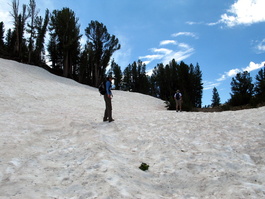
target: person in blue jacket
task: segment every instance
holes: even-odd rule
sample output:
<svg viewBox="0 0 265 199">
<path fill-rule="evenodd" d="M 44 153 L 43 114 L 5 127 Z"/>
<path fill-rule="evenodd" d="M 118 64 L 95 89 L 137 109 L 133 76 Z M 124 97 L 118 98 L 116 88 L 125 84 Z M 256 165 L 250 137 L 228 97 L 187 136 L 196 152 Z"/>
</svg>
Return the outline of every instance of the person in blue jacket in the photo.
<svg viewBox="0 0 265 199">
<path fill-rule="evenodd" d="M 114 79 L 111 75 L 107 77 L 106 86 L 105 84 L 106 92 L 104 96 L 105 104 L 105 108 L 106 106 L 105 111 L 103 121 L 107 121 L 112 122 L 115 120 L 112 117 L 112 103 L 111 101 L 113 96 L 111 91 L 112 85 L 112 80 Z"/>
</svg>

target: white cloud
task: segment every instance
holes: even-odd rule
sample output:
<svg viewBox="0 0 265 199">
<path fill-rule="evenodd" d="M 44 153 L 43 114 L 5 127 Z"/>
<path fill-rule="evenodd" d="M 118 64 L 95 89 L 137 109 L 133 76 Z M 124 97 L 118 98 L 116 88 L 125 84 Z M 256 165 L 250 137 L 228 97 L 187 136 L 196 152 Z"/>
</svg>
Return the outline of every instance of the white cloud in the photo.
<svg viewBox="0 0 265 199">
<path fill-rule="evenodd" d="M 172 34 L 173 37 L 184 36 L 189 36 L 194 38 L 198 38 L 196 34 L 191 32 L 180 32 Z"/>
<path fill-rule="evenodd" d="M 172 50 L 164 48 L 153 48 L 151 49 L 153 52 L 165 54 L 169 54 L 172 53 Z"/>
<path fill-rule="evenodd" d="M 263 41 L 258 42 L 257 46 L 255 47 L 258 52 L 258 53 L 262 53 L 265 52 L 265 39 L 261 40 Z"/>
<path fill-rule="evenodd" d="M 260 62 L 262 63 L 257 64 L 253 62 L 252 63 L 251 61 L 247 67 L 242 69 L 244 71 L 246 71 L 251 72 L 251 71 L 259 69 L 263 67 L 265 63 L 265 62 Z"/>
<path fill-rule="evenodd" d="M 174 40 L 163 40 L 165 41 L 161 41 L 160 44 L 161 45 L 165 45 L 172 44 L 176 45 L 178 43 Z"/>
<path fill-rule="evenodd" d="M 226 80 L 227 78 L 235 76 L 237 73 L 242 72 L 240 69 L 233 69 L 229 70 L 228 72 L 226 72 L 222 75 L 221 76 L 221 77 L 217 79 L 218 82 Z"/>
<path fill-rule="evenodd" d="M 185 43 L 181 43 L 174 40 L 164 40 L 159 43 L 159 46 L 173 44 L 170 49 L 168 48 L 152 48 L 150 49 L 153 54 L 138 57 L 147 65 L 149 64 L 153 61 L 156 60 L 160 60 L 163 64 L 167 64 L 174 59 L 178 62 L 183 60 L 189 57 L 194 53 L 195 49 L 191 47 L 187 44 Z M 198 38 L 196 34 L 191 32 L 180 32 L 170 35 L 173 37 L 183 36 L 187 36 L 195 38 Z"/>
<path fill-rule="evenodd" d="M 217 87 L 221 84 L 219 83 L 217 83 L 205 81 L 204 80 L 203 85 L 204 86 L 203 90 L 209 90 L 215 88 L 213 87 Z"/>
<path fill-rule="evenodd" d="M 226 79 L 226 75 L 224 74 L 222 75 L 220 75 L 222 76 L 215 81 L 224 81 Z"/>
<path fill-rule="evenodd" d="M 140 60 L 144 59 L 143 62 L 146 66 L 147 65 L 151 62 L 155 60 L 159 60 L 163 58 L 163 54 L 158 55 L 160 54 L 154 54 L 152 55 L 140 56 L 139 58 Z"/>
<path fill-rule="evenodd" d="M 227 26 L 232 27 L 234 26 L 243 24 L 244 25 L 249 25 L 254 23 L 263 22 L 265 21 L 265 14 L 264 10 L 265 6 L 265 1 L 263 0 L 237 0 L 227 11 L 227 13 L 224 13 L 221 17 L 220 22 L 225 23 Z"/>
<path fill-rule="evenodd" d="M 234 77 L 237 73 L 241 72 L 246 71 L 250 72 L 261 68 L 265 66 L 265 61 L 264 61 L 260 63 L 255 63 L 251 61 L 247 67 L 240 69 L 231 69 L 230 71 L 226 72 L 222 75 L 220 75 L 222 76 L 215 81 L 223 81 L 230 77 Z"/>
<path fill-rule="evenodd" d="M 143 56 L 141 56 L 138 58 L 144 61 L 142 62 L 146 64 L 146 65 L 155 60 L 161 60 L 162 63 L 167 64 L 174 59 L 178 62 L 179 61 L 181 61 L 189 57 L 194 53 L 194 49 L 190 47 L 186 44 L 182 43 L 180 45 L 176 45 L 180 48 L 176 50 L 165 48 L 154 48 L 150 49 L 154 54 L 147 55 Z"/>
<path fill-rule="evenodd" d="M 175 59 L 175 61 L 179 62 L 184 60 L 185 59 L 189 57 L 194 53 L 194 49 L 192 48 L 188 48 L 190 49 L 177 51 L 172 51 L 172 53 L 168 54 L 165 56 L 164 57 L 162 61 L 163 63 L 167 64 L 171 61 L 173 60 L 171 59 Z"/>
<path fill-rule="evenodd" d="M 227 72 L 226 71 L 226 75 L 229 77 L 232 77 L 236 75 L 238 73 L 242 71 L 239 69 L 233 69 Z"/>
<path fill-rule="evenodd" d="M 179 43 L 178 46 L 182 48 L 190 49 L 190 46 L 188 44 L 184 43 Z"/>
<path fill-rule="evenodd" d="M 197 22 L 187 21 L 186 24 L 191 25 L 196 25 L 203 24 L 203 22 Z"/>
<path fill-rule="evenodd" d="M 148 55 L 140 57 L 140 59 L 144 58 L 145 59 L 149 59 L 151 61 L 156 59 L 160 59 L 164 56 L 162 55 L 160 55 L 156 54 L 157 55 Z"/>
<path fill-rule="evenodd" d="M 233 27 L 239 25 L 250 25 L 255 23 L 264 22 L 265 22 L 265 10 L 264 12 L 265 5 L 265 1 L 263 0 L 236 0 L 236 2 L 229 7 L 226 12 L 220 16 L 220 20 L 216 22 L 212 22 L 208 23 L 204 22 L 193 22 L 191 21 L 185 22 L 190 25 L 203 24 L 210 26 L 212 26 L 220 24 L 225 24 L 229 27 Z"/>
</svg>

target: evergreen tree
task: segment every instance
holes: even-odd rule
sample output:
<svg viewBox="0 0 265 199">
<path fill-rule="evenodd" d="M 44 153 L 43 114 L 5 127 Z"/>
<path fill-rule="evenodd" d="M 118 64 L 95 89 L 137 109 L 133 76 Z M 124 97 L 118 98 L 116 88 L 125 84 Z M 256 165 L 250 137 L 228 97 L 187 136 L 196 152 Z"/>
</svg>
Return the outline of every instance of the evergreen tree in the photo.
<svg viewBox="0 0 265 199">
<path fill-rule="evenodd" d="M 36 5 L 35 0 L 30 0 L 30 2 L 28 8 L 30 20 L 30 23 L 28 23 L 28 27 L 27 31 L 29 34 L 30 35 L 28 41 L 28 63 L 31 63 L 31 57 L 34 45 L 34 41 L 36 36 L 36 33 L 35 28 L 36 30 L 35 23 L 34 25 L 36 19 L 39 12 L 40 11 L 36 9 Z"/>
<path fill-rule="evenodd" d="M 184 110 L 190 110 L 194 107 L 201 107 L 202 89 L 203 89 L 202 78 L 202 74 L 198 63 L 195 68 L 192 64 L 189 66 L 182 61 L 178 65 L 174 59 L 168 64 L 164 68 L 164 64 L 159 64 L 154 68 L 153 73 L 150 79 L 150 87 L 151 87 L 150 91 L 151 95 L 160 97 L 162 99 L 168 101 L 168 109 L 175 109 L 175 105 L 174 94 L 178 88 L 180 90 L 183 96 L 183 106 L 182 106 Z"/>
<path fill-rule="evenodd" d="M 220 106 L 220 99 L 219 94 L 215 86 L 213 89 L 212 103 L 212 107 L 215 107 Z"/>
<path fill-rule="evenodd" d="M 157 70 L 157 66 L 156 68 L 155 66 L 152 72 L 152 74 L 150 78 L 150 95 L 155 97 L 159 97 L 159 89 L 157 81 L 157 72 L 158 74 Z"/>
<path fill-rule="evenodd" d="M 232 94 L 229 95 L 231 95 L 231 99 L 229 100 L 229 104 L 233 106 L 236 106 L 245 105 L 249 103 L 252 97 L 254 84 L 253 86 L 252 82 L 252 78 L 250 77 L 250 73 L 246 71 L 238 73 L 237 74 L 233 79 L 232 77 L 231 88 Z"/>
<path fill-rule="evenodd" d="M 59 42 L 57 41 L 55 33 L 50 33 L 50 39 L 48 44 L 47 49 L 49 53 L 49 59 L 51 62 L 53 70 L 59 75 L 62 75 L 63 73 L 63 58 L 62 51 L 59 45 Z"/>
<path fill-rule="evenodd" d="M 8 29 L 6 36 L 5 43 L 7 56 L 8 54 L 11 58 L 13 56 L 13 52 L 16 38 L 15 32 L 10 29 Z"/>
<path fill-rule="evenodd" d="M 139 92 L 145 94 L 149 94 L 149 90 L 150 86 L 148 77 L 146 73 L 146 65 L 140 60 L 138 60 L 137 65 L 137 78 L 136 87 L 138 91 Z"/>
<path fill-rule="evenodd" d="M 111 68 L 109 72 L 110 73 L 114 74 L 115 78 L 114 82 L 115 88 L 115 89 L 120 90 L 121 86 L 122 76 L 122 72 L 120 67 L 116 62 L 115 64 L 114 58 L 111 63 Z"/>
<path fill-rule="evenodd" d="M 97 21 L 91 21 L 91 22 L 85 30 L 86 35 L 88 40 L 87 41 L 87 45 L 90 46 L 91 50 L 91 55 L 89 56 L 93 57 L 92 78 L 93 78 L 92 85 L 94 86 L 98 86 L 101 81 L 103 80 L 106 68 L 108 65 L 111 57 L 114 52 L 120 48 L 119 40 L 113 35 L 110 35 L 107 30 L 106 26 L 101 23 Z"/>
<path fill-rule="evenodd" d="M 182 97 L 183 101 L 182 108 L 184 110 L 191 110 L 194 106 L 195 108 L 195 96 L 193 93 L 195 89 L 194 86 L 190 69 L 189 65 L 185 64 L 182 60 L 178 66 L 177 64 L 177 78 L 178 76 L 177 83 L 177 88 L 175 89 L 179 89 L 183 96 Z"/>
<path fill-rule="evenodd" d="M 79 39 L 82 37 L 79 34 L 80 30 L 79 29 L 78 20 L 75 16 L 74 12 L 68 8 L 64 8 L 61 10 L 57 10 L 53 11 L 51 18 L 50 24 L 51 38 L 48 49 L 51 57 L 52 57 L 53 61 L 57 61 L 57 56 L 59 60 L 59 63 L 61 58 L 63 69 L 63 77 L 69 77 L 73 78 L 75 69 L 73 67 L 77 61 L 77 56 L 78 58 L 80 44 Z M 56 50 L 60 50 L 62 54 L 56 53 Z M 52 64 L 55 66 L 55 63 Z"/>
<path fill-rule="evenodd" d="M 255 93 L 258 100 L 258 102 L 265 102 L 265 65 L 264 68 L 260 70 L 256 76 L 256 81 L 257 81 L 255 85 Z"/>
<path fill-rule="evenodd" d="M 132 76 L 132 72 L 131 68 L 132 68 L 130 64 L 124 69 L 123 74 L 123 85 L 122 83 L 123 90 L 124 90 L 128 91 L 127 90 L 131 91 L 132 89 L 132 85 L 131 80 Z"/>
<path fill-rule="evenodd" d="M 194 102 L 193 106 L 197 108 L 201 108 L 202 100 L 203 89 L 202 76 L 202 72 L 201 72 L 199 64 L 197 62 L 197 64 L 193 73 L 190 74 L 193 76 L 192 81 L 194 85 L 193 90 Z"/>
<path fill-rule="evenodd" d="M 44 21 L 43 18 L 40 16 L 36 17 L 35 22 L 37 34 L 36 39 L 35 51 L 34 56 L 35 54 L 35 64 L 39 65 L 39 63 L 45 63 L 45 59 L 43 58 L 42 57 L 42 53 L 44 56 L 45 52 L 44 48 L 45 36 L 46 34 L 49 21 L 49 11 L 50 10 L 46 9 Z"/>
<path fill-rule="evenodd" d="M 79 73 L 78 71 L 79 78 L 79 82 L 85 84 L 92 85 L 92 73 L 91 75 L 92 67 L 93 57 L 91 57 L 91 47 L 86 44 L 83 51 L 82 50 L 80 58 Z"/>
<path fill-rule="evenodd" d="M 15 43 L 14 50 L 15 55 L 21 60 L 23 60 L 23 54 L 26 53 L 22 51 L 23 47 L 24 45 L 25 47 L 25 41 L 23 37 L 25 29 L 26 20 L 28 19 L 29 15 L 26 11 L 27 7 L 28 6 L 24 5 L 22 7 L 22 12 L 20 15 L 18 10 L 19 8 L 19 1 L 15 0 L 12 1 L 12 5 L 13 11 L 12 9 L 11 15 L 14 19 L 14 25 L 15 29 L 14 30 L 16 37 Z"/>
<path fill-rule="evenodd" d="M 163 100 L 167 100 L 166 91 L 165 73 L 165 69 L 163 64 L 161 62 L 160 64 L 156 64 L 158 65 L 153 69 L 152 77 L 151 75 L 152 85 L 154 86 L 152 90 L 155 92 L 154 96 L 158 97 Z"/>
</svg>

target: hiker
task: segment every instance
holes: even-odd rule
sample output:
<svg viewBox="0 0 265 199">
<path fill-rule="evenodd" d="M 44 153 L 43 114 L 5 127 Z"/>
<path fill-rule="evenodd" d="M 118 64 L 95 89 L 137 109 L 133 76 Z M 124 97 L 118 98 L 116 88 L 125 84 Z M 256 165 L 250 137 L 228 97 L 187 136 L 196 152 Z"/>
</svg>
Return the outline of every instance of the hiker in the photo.
<svg viewBox="0 0 265 199">
<path fill-rule="evenodd" d="M 110 75 L 109 75 L 106 80 L 105 85 L 106 93 L 104 94 L 105 106 L 106 107 L 105 110 L 103 121 L 107 121 L 112 122 L 115 120 L 112 117 L 112 103 L 111 101 L 113 96 L 111 91 L 112 85 L 112 81 L 114 78 Z"/>
<path fill-rule="evenodd" d="M 180 111 L 181 113 L 182 109 L 181 105 L 182 103 L 182 95 L 179 90 L 177 90 L 174 96 L 174 97 L 176 104 L 176 112 Z"/>
</svg>

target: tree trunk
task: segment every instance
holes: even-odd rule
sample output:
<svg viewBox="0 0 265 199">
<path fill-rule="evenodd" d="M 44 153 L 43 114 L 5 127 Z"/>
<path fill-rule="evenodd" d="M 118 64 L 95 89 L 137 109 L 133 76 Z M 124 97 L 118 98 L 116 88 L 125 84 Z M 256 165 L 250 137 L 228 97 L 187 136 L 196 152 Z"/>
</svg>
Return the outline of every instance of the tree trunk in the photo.
<svg viewBox="0 0 265 199">
<path fill-rule="evenodd" d="M 64 77 L 68 77 L 68 72 L 69 68 L 68 55 L 69 57 L 68 53 L 70 52 L 67 51 L 63 54 L 65 55 L 63 59 L 64 59 L 64 61 L 63 68 L 64 66 L 63 71 L 63 75 Z"/>
</svg>

